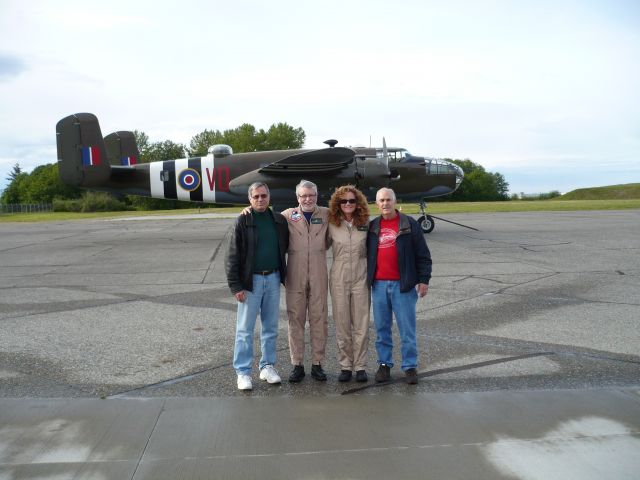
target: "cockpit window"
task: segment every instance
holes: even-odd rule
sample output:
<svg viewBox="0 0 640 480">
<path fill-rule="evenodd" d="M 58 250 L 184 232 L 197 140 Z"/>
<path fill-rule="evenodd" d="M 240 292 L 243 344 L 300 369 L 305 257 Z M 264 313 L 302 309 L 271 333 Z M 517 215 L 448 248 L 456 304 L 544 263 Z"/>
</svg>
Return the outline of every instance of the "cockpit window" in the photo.
<svg viewBox="0 0 640 480">
<path fill-rule="evenodd" d="M 427 162 L 429 174 L 433 175 L 442 174 L 457 174 L 460 169 L 456 165 L 443 160 L 436 159 L 430 158 L 426 158 Z"/>
<path fill-rule="evenodd" d="M 409 152 L 405 149 L 394 149 L 392 148 L 387 151 L 388 155 L 389 163 L 395 163 L 404 161 L 407 158 L 411 156 Z M 377 158 L 383 159 L 383 149 L 376 149 Z"/>
</svg>

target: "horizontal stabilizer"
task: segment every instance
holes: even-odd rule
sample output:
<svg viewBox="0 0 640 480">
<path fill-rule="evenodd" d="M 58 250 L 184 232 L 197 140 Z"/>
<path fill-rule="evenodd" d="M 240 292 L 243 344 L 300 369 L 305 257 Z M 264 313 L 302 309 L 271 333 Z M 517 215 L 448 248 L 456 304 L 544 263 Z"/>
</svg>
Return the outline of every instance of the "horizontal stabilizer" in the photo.
<svg viewBox="0 0 640 480">
<path fill-rule="evenodd" d="M 100 186 L 110 178 L 110 168 L 103 139 L 98 121 L 94 114 L 86 113 L 78 113 L 64 118 L 56 124 L 56 135 L 58 162 L 60 177 L 64 183 L 71 186 L 88 187 Z"/>
<path fill-rule="evenodd" d="M 354 161 L 355 152 L 348 148 L 338 147 L 336 148 L 318 149 L 292 155 L 278 161 L 270 164 L 260 169 L 258 173 L 272 174 L 302 174 L 312 172 L 317 173 L 332 172 L 346 168 L 351 163 Z"/>
</svg>

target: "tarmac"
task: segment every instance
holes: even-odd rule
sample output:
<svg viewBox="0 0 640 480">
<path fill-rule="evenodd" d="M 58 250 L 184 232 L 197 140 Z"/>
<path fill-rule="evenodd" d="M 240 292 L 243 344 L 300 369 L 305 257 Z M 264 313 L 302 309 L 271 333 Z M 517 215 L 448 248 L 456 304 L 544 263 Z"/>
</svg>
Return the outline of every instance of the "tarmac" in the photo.
<svg viewBox="0 0 640 480">
<path fill-rule="evenodd" d="M 280 386 L 267 385 L 254 375 L 254 391 L 238 392 L 231 363 L 236 308 L 224 276 L 224 240 L 234 219 L 203 215 L 0 225 L 0 479 L 214 479 L 223 478 L 346 479 L 410 478 L 431 479 L 640 479 L 640 210 L 584 212 L 541 212 L 449 215 L 445 218 L 480 229 L 476 232 L 436 220 L 436 229 L 426 237 L 435 263 L 429 294 L 418 303 L 419 385 L 407 385 L 396 367 L 390 384 L 339 384 L 332 318 L 325 365 L 330 380 L 318 383 L 309 377 L 296 386 L 285 381 L 289 371 L 284 294 L 282 298 L 277 367 L 285 380 Z M 370 378 L 377 367 L 372 333 L 368 361 Z"/>
</svg>

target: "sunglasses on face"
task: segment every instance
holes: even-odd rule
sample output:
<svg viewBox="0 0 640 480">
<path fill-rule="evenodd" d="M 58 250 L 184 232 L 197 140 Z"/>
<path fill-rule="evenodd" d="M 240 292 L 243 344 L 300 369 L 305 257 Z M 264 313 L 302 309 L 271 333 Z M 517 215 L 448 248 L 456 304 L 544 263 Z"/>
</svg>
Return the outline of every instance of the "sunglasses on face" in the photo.
<svg viewBox="0 0 640 480">
<path fill-rule="evenodd" d="M 266 194 L 255 194 L 257 195 L 253 195 L 251 198 L 255 200 L 262 199 L 264 199 L 268 197 L 270 195 Z"/>
<path fill-rule="evenodd" d="M 356 204 L 356 199 L 341 199 L 340 202 L 341 205 L 350 204 Z"/>
</svg>

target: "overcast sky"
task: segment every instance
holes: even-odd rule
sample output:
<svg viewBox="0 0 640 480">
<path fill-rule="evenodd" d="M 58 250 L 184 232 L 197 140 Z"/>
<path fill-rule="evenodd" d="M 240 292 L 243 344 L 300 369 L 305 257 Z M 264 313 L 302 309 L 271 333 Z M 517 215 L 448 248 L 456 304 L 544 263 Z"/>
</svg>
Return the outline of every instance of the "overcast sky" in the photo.
<svg viewBox="0 0 640 480">
<path fill-rule="evenodd" d="M 55 123 L 71 113 L 88 112 L 98 115 L 104 135 L 117 130 L 142 130 L 154 141 L 171 140 L 185 144 L 201 130 L 234 128 L 245 122 L 264 129 L 279 121 L 306 130 L 306 148 L 321 148 L 325 139 L 337 138 L 341 145 L 381 145 L 384 135 L 388 145 L 404 147 L 414 154 L 436 157 L 467 158 L 505 176 L 512 192 L 535 193 L 640 181 L 640 2 L 636 0 L 438 1 L 423 0 L 227 1 L 64 1 L 26 1 L 0 0 L 0 190 L 16 161 L 25 170 L 56 161 Z"/>
</svg>

